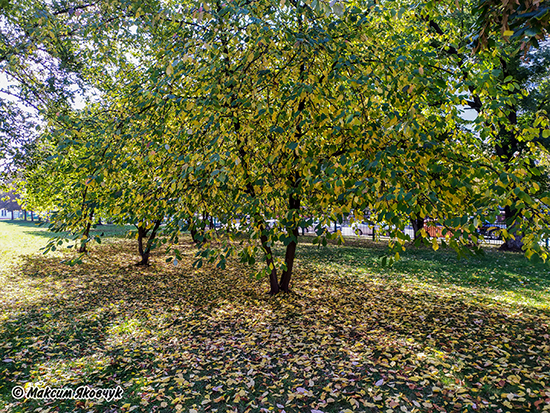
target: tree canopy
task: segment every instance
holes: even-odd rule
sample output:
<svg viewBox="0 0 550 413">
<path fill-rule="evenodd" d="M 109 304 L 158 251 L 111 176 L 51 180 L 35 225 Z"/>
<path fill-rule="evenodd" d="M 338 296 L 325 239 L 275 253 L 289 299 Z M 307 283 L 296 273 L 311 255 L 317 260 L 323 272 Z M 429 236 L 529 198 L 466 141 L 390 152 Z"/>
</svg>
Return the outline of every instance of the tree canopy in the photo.
<svg viewBox="0 0 550 413">
<path fill-rule="evenodd" d="M 90 225 L 100 216 L 137 225 L 142 263 L 147 264 L 150 248 L 164 241 L 178 259 L 177 241 L 183 232 L 191 231 L 198 246 L 196 266 L 207 260 L 223 268 L 229 255 L 238 255 L 243 262 L 254 263 L 260 251 L 265 257 L 264 273 L 271 279 L 271 293 L 289 289 L 299 229 L 314 226 L 319 244 L 342 234 L 328 234 L 325 224 L 347 218 L 389 226 L 396 259 L 410 238 L 403 230 L 411 218 L 431 218 L 444 225 L 445 240 L 432 239 L 422 228 L 419 240 L 435 247 L 447 244 L 461 252 L 478 249 L 478 226 L 484 219 L 496 217 L 500 206 L 522 211 L 502 234 L 505 239 L 521 234 L 526 255 L 548 257 L 539 241 L 548 236 L 550 194 L 538 177 L 549 173 L 543 161 L 547 151 L 536 138 L 549 135 L 547 113 L 533 112 L 533 124 L 526 128 L 509 121 L 511 109 L 525 92 L 514 77 L 503 76 L 501 61 L 507 52 L 505 40 L 472 56 L 471 29 L 466 17 L 477 5 L 463 1 L 466 12 L 448 12 L 456 2 L 352 2 L 245 0 L 224 2 L 111 2 L 13 6 L 9 14 L 30 16 L 30 25 L 38 34 L 31 48 L 18 54 L 33 70 L 32 51 L 41 44 L 48 46 L 44 52 L 63 70 L 74 74 L 76 84 L 97 96 L 79 111 L 50 96 L 40 112 L 50 121 L 38 144 L 37 153 L 47 154 L 26 170 L 25 181 L 28 201 L 53 213 L 51 227 L 58 231 L 71 229 L 85 246 Z M 508 131 L 525 144 L 525 150 L 504 159 L 492 150 Z M 460 106 L 480 102 L 477 119 L 469 124 L 460 117 Z M 286 256 L 276 259 L 271 249 L 276 242 L 285 244 Z M 73 90 L 54 80 L 51 93 Z M 23 69 L 9 67 L 9 74 Z M 216 218 L 217 229 L 208 220 Z"/>
</svg>

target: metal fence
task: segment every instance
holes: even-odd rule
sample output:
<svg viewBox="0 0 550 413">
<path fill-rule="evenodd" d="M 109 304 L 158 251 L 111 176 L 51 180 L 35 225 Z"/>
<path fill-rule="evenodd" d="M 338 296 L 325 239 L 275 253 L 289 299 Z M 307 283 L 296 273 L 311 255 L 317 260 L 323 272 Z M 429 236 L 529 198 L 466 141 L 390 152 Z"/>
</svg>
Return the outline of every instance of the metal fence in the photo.
<svg viewBox="0 0 550 413">
<path fill-rule="evenodd" d="M 326 226 L 327 230 L 331 232 L 341 231 L 342 235 L 346 237 L 359 237 L 365 239 L 390 239 L 389 229 L 387 226 L 375 225 L 371 225 L 364 223 L 351 223 L 348 221 L 344 221 L 343 224 L 334 223 Z M 496 226 L 486 228 L 481 228 L 478 239 L 480 244 L 493 245 L 500 245 L 504 242 L 501 236 L 494 233 Z M 428 227 L 428 233 L 433 236 L 443 239 L 442 233 L 443 227 L 432 226 L 434 227 Z M 411 226 L 407 226 L 403 232 L 411 237 L 411 241 L 414 237 L 414 230 Z M 310 227 L 302 231 L 302 235 L 315 233 L 315 227 Z M 548 248 L 550 245 L 550 239 L 546 239 L 540 243 Z"/>
</svg>

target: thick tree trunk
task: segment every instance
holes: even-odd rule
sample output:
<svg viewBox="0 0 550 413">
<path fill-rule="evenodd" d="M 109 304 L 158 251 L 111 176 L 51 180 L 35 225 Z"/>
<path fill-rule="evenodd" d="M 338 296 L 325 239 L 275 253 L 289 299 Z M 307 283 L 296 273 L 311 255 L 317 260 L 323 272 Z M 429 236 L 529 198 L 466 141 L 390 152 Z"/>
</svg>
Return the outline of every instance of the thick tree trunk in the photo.
<svg viewBox="0 0 550 413">
<path fill-rule="evenodd" d="M 292 235 L 293 239 L 287 246 L 285 254 L 285 264 L 286 268 L 283 272 L 281 276 L 281 280 L 279 285 L 279 289 L 284 292 L 290 292 L 290 282 L 293 269 L 293 266 L 296 254 L 296 250 L 298 239 L 298 226 L 296 225 L 289 231 L 289 235 Z M 291 193 L 289 200 L 289 204 L 290 210 L 294 210 L 299 214 L 300 204 L 300 199 Z"/>
<path fill-rule="evenodd" d="M 137 266 L 145 265 L 145 266 L 149 264 L 148 262 L 149 258 L 149 254 L 145 252 L 144 243 L 144 239 L 146 238 L 148 230 L 141 226 L 138 226 L 138 250 L 142 260 L 135 265 L 139 265 Z"/>
<path fill-rule="evenodd" d="M 418 240 L 421 236 L 420 232 L 421 230 L 424 226 L 424 218 L 412 218 L 411 221 L 414 233 L 414 240 Z"/>
<path fill-rule="evenodd" d="M 506 126 L 513 126 L 517 125 L 517 108 L 509 105 L 507 117 L 508 125 L 500 125 L 499 136 L 499 141 L 495 148 L 497 154 L 503 161 L 507 168 L 509 163 L 520 150 L 520 144 L 514 131 L 510 131 L 506 130 Z M 516 220 L 522 216 L 523 211 L 506 206 L 505 209 L 505 220 L 508 233 L 512 235 L 513 239 L 506 240 L 504 244 L 500 247 L 501 250 L 520 251 L 523 245 L 522 238 L 517 232 L 517 227 Z M 508 62 L 501 58 L 501 65 L 503 73 L 503 78 L 514 74 L 509 71 Z"/>
<path fill-rule="evenodd" d="M 158 229 L 163 219 L 155 220 L 155 224 L 153 228 L 151 233 L 147 239 L 148 230 L 141 226 L 138 227 L 138 250 L 142 260 L 135 265 L 139 266 L 148 266 L 151 250 L 152 244 L 157 234 Z M 144 240 L 146 241 L 144 246 Z"/>
<path fill-rule="evenodd" d="M 28 211 L 24 210 L 24 220 L 27 221 L 27 212 Z"/>
</svg>

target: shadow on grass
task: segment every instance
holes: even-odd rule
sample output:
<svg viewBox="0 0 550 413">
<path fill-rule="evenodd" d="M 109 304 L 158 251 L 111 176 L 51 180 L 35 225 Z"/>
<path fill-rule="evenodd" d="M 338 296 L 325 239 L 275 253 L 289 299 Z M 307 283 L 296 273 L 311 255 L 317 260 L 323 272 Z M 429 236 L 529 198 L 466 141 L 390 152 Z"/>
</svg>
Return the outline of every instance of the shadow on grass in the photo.
<svg viewBox="0 0 550 413">
<path fill-rule="evenodd" d="M 535 402 L 544 399 L 550 377 L 549 311 L 491 306 L 461 295 L 445 296 L 415 288 L 414 284 L 394 285 L 354 274 L 319 271 L 307 264 L 316 262 L 323 267 L 336 262 L 342 268 L 353 268 L 352 257 L 361 261 L 365 256 L 343 249 L 339 260 L 332 249 L 309 251 L 302 255 L 293 284 L 294 294 L 268 297 L 266 281 L 252 279 L 250 269 L 231 261 L 226 272 L 206 266 L 198 270 L 191 269 L 194 253 L 191 243 L 184 246 L 185 255 L 177 267 L 165 263 L 160 256 L 150 268 L 135 268 L 128 241 L 122 241 L 93 250 L 86 264 L 76 267 L 60 266 L 55 258 L 27 258 L 17 281 L 10 281 L 0 296 L 4 310 L 0 332 L 4 360 L 0 369 L 0 408 L 19 413 L 45 406 L 62 411 L 126 411 L 133 405 L 137 411 L 247 411 L 266 409 L 305 412 L 314 409 L 332 413 L 351 408 L 373 412 L 421 406 L 421 411 L 462 411 L 466 409 L 536 411 Z M 124 399 L 115 402 L 14 400 L 10 393 L 13 386 L 40 381 L 55 387 L 86 385 L 103 388 L 124 386 Z"/>
<path fill-rule="evenodd" d="M 39 220 L 31 221 L 30 219 L 26 221 L 21 219 L 18 219 L 14 220 L 1 220 L 0 222 L 12 225 L 14 225 L 22 227 L 31 227 L 36 226 L 44 222 L 45 221 L 37 221 Z"/>
</svg>

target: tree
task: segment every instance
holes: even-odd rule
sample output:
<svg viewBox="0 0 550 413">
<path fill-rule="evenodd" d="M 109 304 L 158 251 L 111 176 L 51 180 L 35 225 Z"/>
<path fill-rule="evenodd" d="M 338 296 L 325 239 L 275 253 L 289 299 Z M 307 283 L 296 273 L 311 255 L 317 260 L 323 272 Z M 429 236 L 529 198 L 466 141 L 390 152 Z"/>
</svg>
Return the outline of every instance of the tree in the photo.
<svg viewBox="0 0 550 413">
<path fill-rule="evenodd" d="M 259 3 L 252 7 L 235 5 L 199 12 L 204 36 L 165 64 L 169 83 L 184 73 L 190 83 L 184 83 L 188 96 L 170 87 L 176 101 L 183 101 L 194 132 L 190 152 L 200 154 L 189 160 L 194 179 L 198 168 L 209 192 L 223 190 L 234 198 L 233 217 L 248 215 L 252 226 L 251 236 L 258 239 L 265 255 L 272 293 L 288 289 L 296 248 L 298 229 L 308 224 L 300 215 L 339 219 L 351 211 L 369 208 L 379 211 L 377 220 L 397 226 L 394 235 L 401 240 L 407 240 L 402 231 L 403 217 L 414 214 L 424 217 L 429 214 L 444 217 L 447 226 L 456 230 L 451 242 L 457 248 L 466 238 L 464 234 L 475 234 L 475 224 L 495 200 L 493 196 L 479 195 L 476 191 L 489 189 L 498 175 L 485 158 L 483 151 L 477 152 L 475 140 L 452 130 L 456 113 L 449 106 L 457 100 L 452 88 L 468 86 L 453 83 L 453 74 L 431 55 L 430 41 L 406 27 L 388 26 L 402 10 L 381 9 L 369 16 L 352 9 L 341 18 L 319 14 L 307 5 L 293 4 L 286 10 Z M 279 281 L 271 248 L 275 241 L 282 241 L 287 247 Z M 395 172 L 396 166 L 405 171 L 418 171 L 415 191 L 403 191 L 407 184 Z M 405 163 L 399 157 L 422 148 L 414 163 Z M 439 176 L 445 167 L 457 173 L 453 181 Z M 266 228 L 265 218 L 281 217 L 279 226 Z M 411 15 L 408 24 L 424 25 L 424 20 Z M 494 78 L 485 77 L 486 88 L 494 88 Z M 254 249 L 250 249 L 244 258 L 253 261 Z M 446 132 L 449 137 L 443 141 L 437 138 Z M 440 191 L 430 190 L 435 180 Z M 212 259 L 217 256 L 210 251 L 205 254 Z M 337 38 L 346 38 L 348 42 L 337 43 Z M 211 141 L 204 138 L 206 133 L 214 137 Z M 227 85 L 225 91 L 214 85 Z M 472 165 L 480 165 L 474 173 Z M 464 198 L 456 197 L 462 191 Z"/>
<path fill-rule="evenodd" d="M 539 155 L 533 142 L 525 153 L 506 162 L 486 150 L 498 140 L 494 125 L 501 125 L 507 114 L 498 108 L 514 102 L 500 84 L 499 55 L 483 50 L 474 58 L 463 57 L 471 50 L 461 40 L 458 20 L 448 18 L 445 4 L 429 3 L 419 12 L 405 4 L 388 3 L 377 5 L 292 1 L 283 4 L 266 0 L 252 2 L 215 2 L 183 8 L 151 2 L 142 7 L 127 3 L 117 12 L 115 41 L 104 35 L 92 39 L 102 51 L 107 43 L 119 60 L 115 62 L 104 53 L 100 58 L 113 64 L 111 73 L 88 76 L 92 83 L 104 78 L 108 83 L 99 106 L 105 115 L 91 128 L 92 146 L 71 137 L 80 123 L 69 116 L 72 126 L 54 148 L 75 148 L 85 165 L 70 185 L 76 190 L 93 190 L 95 207 L 125 222 L 140 223 L 142 261 L 147 262 L 159 230 L 174 245 L 183 231 L 191 230 L 198 245 L 196 266 L 207 260 L 224 269 L 227 258 L 234 255 L 253 265 L 259 252 L 263 253 L 271 294 L 289 290 L 295 262 L 299 230 L 318 222 L 316 243 L 342 234 L 327 234 L 324 224 L 353 214 L 362 221 L 361 211 L 373 211 L 372 220 L 390 226 L 396 258 L 409 238 L 403 230 L 410 217 L 436 219 L 445 225 L 446 243 L 462 252 L 477 241 L 477 228 L 482 219 L 514 195 L 514 206 L 526 211 L 532 231 L 525 248 L 528 254 L 547 255 L 536 239 L 548 232 L 548 188 L 528 189 L 533 180 L 532 165 Z M 476 125 L 480 136 L 463 129 L 457 106 L 470 97 L 487 99 Z M 132 59 L 123 57 L 120 46 L 124 38 L 132 39 Z M 439 241 L 420 229 L 421 239 L 438 249 Z M 76 212 L 66 221 L 58 220 L 65 229 L 79 220 Z M 274 256 L 274 244 L 284 244 L 284 258 Z M 210 228 L 205 217 L 216 217 L 222 228 Z M 91 14 L 85 22 L 92 29 L 96 21 Z M 531 141 L 534 131 L 521 135 Z M 161 230 L 160 221 L 166 218 L 168 223 Z"/>
<path fill-rule="evenodd" d="M 533 141 L 538 141 L 532 129 L 521 130 L 517 124 L 518 111 L 521 111 L 521 105 L 528 93 L 526 88 L 532 88 L 527 79 L 527 72 L 540 73 L 540 65 L 522 66 L 520 51 L 525 45 L 519 35 L 510 39 L 494 38 L 482 47 L 490 46 L 491 54 L 479 53 L 474 58 L 478 60 L 488 57 L 493 69 L 492 75 L 500 81 L 491 87 L 484 93 L 476 90 L 470 68 L 470 51 L 468 47 L 461 49 L 450 45 L 445 48 L 445 53 L 461 56 L 458 64 L 465 79 L 469 79 L 468 90 L 470 95 L 465 102 L 479 114 L 476 123 L 480 134 L 486 139 L 491 151 L 499 157 L 499 168 L 505 171 L 501 185 L 510 189 L 510 196 L 500 204 L 504 207 L 508 232 L 512 235 L 504 241 L 502 249 L 519 250 L 523 249 L 522 231 L 518 231 L 519 226 L 524 225 L 527 231 L 529 219 L 525 219 L 522 208 L 523 201 L 517 197 L 519 192 L 523 195 L 523 190 L 516 187 L 516 179 L 508 179 L 506 172 L 519 169 L 516 160 L 519 155 L 529 157 L 528 152 L 533 151 Z M 482 22 L 485 28 L 494 28 L 494 21 L 487 15 L 480 16 L 479 4 L 473 3 L 473 12 L 478 15 L 477 30 Z M 534 187 L 541 188 L 543 171 L 537 170 L 536 161 L 531 160 L 529 170 L 535 182 Z M 544 129 L 548 121 L 545 114 L 538 112 L 534 124 Z M 442 37 L 447 32 L 441 28 L 437 21 L 431 20 L 430 28 Z M 496 213 L 491 213 L 491 221 Z"/>
</svg>

